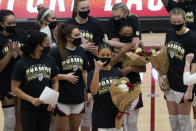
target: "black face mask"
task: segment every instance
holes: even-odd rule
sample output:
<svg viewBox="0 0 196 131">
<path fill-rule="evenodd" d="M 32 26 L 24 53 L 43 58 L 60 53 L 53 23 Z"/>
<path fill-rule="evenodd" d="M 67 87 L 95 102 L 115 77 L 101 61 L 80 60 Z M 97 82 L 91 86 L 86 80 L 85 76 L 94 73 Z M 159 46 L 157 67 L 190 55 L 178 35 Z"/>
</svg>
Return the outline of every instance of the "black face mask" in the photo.
<svg viewBox="0 0 196 131">
<path fill-rule="evenodd" d="M 132 38 L 132 36 L 120 35 L 120 42 L 127 43 L 133 42 L 132 41 L 133 36 Z"/>
<path fill-rule="evenodd" d="M 100 62 L 104 62 L 102 63 L 107 62 L 102 66 L 106 66 L 110 63 L 111 59 L 112 58 L 100 58 L 98 59 L 102 61 Z"/>
<path fill-rule="evenodd" d="M 0 32 L 4 29 L 0 24 Z"/>
<path fill-rule="evenodd" d="M 84 19 L 85 19 L 89 16 L 90 10 L 86 11 L 79 11 L 79 16 Z"/>
<path fill-rule="evenodd" d="M 55 29 L 58 23 L 57 21 L 54 21 L 52 22 L 48 25 L 50 29 L 51 30 Z"/>
<path fill-rule="evenodd" d="M 50 46 L 47 47 L 41 46 L 45 48 L 42 50 L 43 55 L 44 54 L 48 54 L 50 50 Z"/>
<path fill-rule="evenodd" d="M 74 38 L 74 41 L 72 43 L 76 46 L 80 45 L 81 43 L 81 38 L 80 37 L 78 38 Z"/>
<path fill-rule="evenodd" d="M 5 29 L 6 32 L 10 33 L 14 33 L 15 31 L 16 26 L 6 26 Z"/>
<path fill-rule="evenodd" d="M 173 27 L 176 31 L 180 31 L 184 25 L 184 23 L 176 25 L 171 23 L 172 29 Z"/>
</svg>

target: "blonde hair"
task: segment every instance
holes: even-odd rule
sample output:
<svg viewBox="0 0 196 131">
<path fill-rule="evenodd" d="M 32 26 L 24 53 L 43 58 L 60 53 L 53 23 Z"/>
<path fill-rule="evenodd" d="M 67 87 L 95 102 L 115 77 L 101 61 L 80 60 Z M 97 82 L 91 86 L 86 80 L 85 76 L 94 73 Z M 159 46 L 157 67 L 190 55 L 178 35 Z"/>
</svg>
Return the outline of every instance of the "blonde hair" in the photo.
<svg viewBox="0 0 196 131">
<path fill-rule="evenodd" d="M 76 11 L 78 6 L 80 2 L 87 1 L 85 0 L 74 0 L 74 5 L 72 14 L 72 18 L 75 18 L 77 15 L 77 11 Z"/>
<path fill-rule="evenodd" d="M 129 16 L 129 10 L 126 4 L 122 3 L 115 3 L 112 8 L 112 11 L 115 11 L 120 10 L 124 12 L 122 13 L 128 13 Z"/>
<path fill-rule="evenodd" d="M 170 17 L 173 15 L 182 15 L 185 20 L 185 11 L 183 9 L 179 8 L 175 8 L 171 10 L 170 13 Z"/>
</svg>

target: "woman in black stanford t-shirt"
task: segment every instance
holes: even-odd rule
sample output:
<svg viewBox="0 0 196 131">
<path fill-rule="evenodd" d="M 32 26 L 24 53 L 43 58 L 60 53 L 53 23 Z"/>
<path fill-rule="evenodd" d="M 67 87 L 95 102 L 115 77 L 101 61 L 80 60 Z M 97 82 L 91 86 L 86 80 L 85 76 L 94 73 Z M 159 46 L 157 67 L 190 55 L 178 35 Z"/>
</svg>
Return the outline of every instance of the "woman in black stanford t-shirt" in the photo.
<svg viewBox="0 0 196 131">
<path fill-rule="evenodd" d="M 103 43 L 99 45 L 98 52 L 98 61 L 94 60 L 95 64 L 95 69 L 89 72 L 88 77 L 88 87 L 93 95 L 94 100 L 92 114 L 92 131 L 102 130 L 103 131 L 118 131 L 115 127 L 115 119 L 118 112 L 118 111 L 117 107 L 113 104 L 111 97 L 110 90 L 112 81 L 116 79 L 119 79 L 124 76 L 122 75 L 121 71 L 113 67 L 109 64 L 113 55 L 112 49 L 108 44 L 104 43 Z M 122 127 L 119 131 L 120 131 L 124 130 L 123 129 Z M 127 105 L 127 109 L 131 107 Z"/>
<path fill-rule="evenodd" d="M 86 87 L 87 81 L 87 73 L 88 63 L 85 52 L 83 48 L 79 46 L 81 43 L 81 35 L 78 26 L 71 24 L 67 24 L 66 26 L 63 22 L 62 24 L 60 24 L 58 28 L 57 39 L 57 44 L 58 48 L 54 49 L 52 53 L 51 54 L 55 59 L 57 64 L 60 71 L 58 75 L 59 83 L 59 91 L 60 93 L 57 105 L 56 127 L 55 131 L 65 131 L 65 130 L 67 126 L 67 118 L 69 118 L 69 127 L 71 131 L 73 130 L 74 131 L 79 130 L 80 122 L 81 124 L 82 113 L 84 110 L 84 92 Z"/>
<path fill-rule="evenodd" d="M 194 34 L 192 30 L 191 30 L 185 26 L 185 13 L 182 9 L 178 8 L 175 8 L 171 10 L 170 15 L 170 19 L 172 28 L 167 31 L 166 37 L 166 41 L 165 43 L 168 48 L 169 68 L 167 75 L 168 76 L 159 76 L 159 81 L 160 87 L 164 89 L 165 88 L 165 84 L 163 81 L 163 77 L 168 77 L 169 82 L 170 90 L 164 93 L 165 95 L 166 100 L 169 113 L 169 116 L 171 127 L 173 131 L 180 130 L 187 131 L 191 131 L 192 129 L 190 118 L 191 104 L 190 100 L 183 98 L 187 98 L 189 95 L 191 100 L 192 98 L 192 91 L 190 85 L 188 88 L 183 82 L 183 76 L 184 66 L 190 66 L 187 64 L 185 64 L 185 58 L 188 53 L 194 53 L 196 48 L 196 44 L 195 43 L 196 39 L 196 35 Z M 192 66 L 192 71 L 195 72 L 196 66 L 196 62 L 194 58 Z"/>
<path fill-rule="evenodd" d="M 54 59 L 50 56 L 47 55 L 50 49 L 49 42 L 50 41 L 46 34 L 41 32 L 36 31 L 32 33 L 29 37 L 27 41 L 27 43 L 29 43 L 24 46 L 24 56 L 16 63 L 12 76 L 11 86 L 12 92 L 18 96 L 21 100 L 21 107 L 20 105 L 21 115 L 22 127 L 23 131 L 48 131 L 50 126 L 51 115 L 50 111 L 53 111 L 56 105 L 50 105 L 42 104 L 42 103 L 39 99 L 40 96 L 46 86 L 52 88 L 57 91 L 58 91 L 58 77 L 57 79 L 58 69 Z"/>
</svg>

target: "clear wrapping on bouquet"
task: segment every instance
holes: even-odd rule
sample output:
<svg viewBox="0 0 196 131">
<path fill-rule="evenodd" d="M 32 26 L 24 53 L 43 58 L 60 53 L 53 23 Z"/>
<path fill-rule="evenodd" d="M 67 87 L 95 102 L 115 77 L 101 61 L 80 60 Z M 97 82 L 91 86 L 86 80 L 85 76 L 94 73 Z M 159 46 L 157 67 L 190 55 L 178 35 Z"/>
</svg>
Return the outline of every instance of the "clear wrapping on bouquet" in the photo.
<svg viewBox="0 0 196 131">
<path fill-rule="evenodd" d="M 159 52 L 158 52 L 154 55 L 150 57 L 149 56 L 149 60 L 154 68 L 159 72 L 160 76 L 162 76 L 164 81 L 166 85 L 166 88 L 161 90 L 165 91 L 164 92 L 169 90 L 170 89 L 169 86 L 169 82 L 167 76 L 169 66 L 169 62 L 167 50 L 167 46 L 163 46 Z"/>
<path fill-rule="evenodd" d="M 116 117 L 115 122 L 115 126 L 118 130 L 119 129 L 122 127 L 124 117 L 127 112 L 125 111 L 125 107 L 130 104 L 136 99 L 137 99 L 141 92 L 140 85 L 138 84 L 133 85 L 129 82 L 128 78 L 124 77 L 118 80 L 114 80 L 111 85 L 111 97 L 114 104 L 118 109 L 119 111 L 118 115 Z"/>
</svg>

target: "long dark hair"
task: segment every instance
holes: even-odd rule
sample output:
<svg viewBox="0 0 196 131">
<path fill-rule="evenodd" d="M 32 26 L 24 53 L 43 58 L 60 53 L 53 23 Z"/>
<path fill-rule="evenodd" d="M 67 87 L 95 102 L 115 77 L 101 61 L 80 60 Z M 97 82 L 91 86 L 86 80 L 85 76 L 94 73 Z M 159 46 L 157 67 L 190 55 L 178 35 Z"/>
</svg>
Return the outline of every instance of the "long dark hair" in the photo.
<svg viewBox="0 0 196 131">
<path fill-rule="evenodd" d="M 57 28 L 58 28 L 57 35 L 57 45 L 59 49 L 61 55 L 64 61 L 67 57 L 68 53 L 66 47 L 67 40 L 66 37 L 68 36 L 70 37 L 72 33 L 73 29 L 78 28 L 78 27 L 77 25 L 69 24 L 66 25 L 65 23 L 60 23 Z"/>
<path fill-rule="evenodd" d="M 33 54 L 34 54 L 35 48 L 36 50 L 37 45 L 42 45 L 43 42 L 47 36 L 47 34 L 42 32 L 36 31 L 32 32 L 28 37 L 28 40 L 26 42 L 23 48 L 23 51 L 24 55 L 29 56 Z"/>
</svg>

